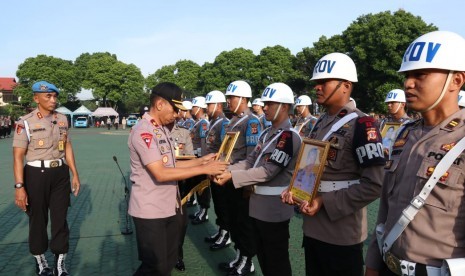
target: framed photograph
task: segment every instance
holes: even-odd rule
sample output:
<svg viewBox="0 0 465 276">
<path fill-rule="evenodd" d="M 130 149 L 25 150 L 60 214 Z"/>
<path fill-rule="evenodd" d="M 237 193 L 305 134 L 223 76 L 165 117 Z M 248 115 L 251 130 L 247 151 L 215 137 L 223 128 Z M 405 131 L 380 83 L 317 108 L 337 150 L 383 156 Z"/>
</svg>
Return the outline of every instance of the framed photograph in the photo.
<svg viewBox="0 0 465 276">
<path fill-rule="evenodd" d="M 382 143 L 384 148 L 386 149 L 390 149 L 390 146 L 393 144 L 396 137 L 397 132 L 401 125 L 400 123 L 392 122 L 386 122 L 382 130 L 381 129 Z"/>
<path fill-rule="evenodd" d="M 229 161 L 232 152 L 234 148 L 234 146 L 237 140 L 240 133 L 241 132 L 227 132 L 226 134 L 219 150 L 216 157 L 216 160 L 227 161 L 225 162 Z"/>
<path fill-rule="evenodd" d="M 293 194 L 293 199 L 299 203 L 299 204 L 305 201 L 311 202 L 318 190 L 321 176 L 323 172 L 330 146 L 329 142 L 310 139 L 303 139 L 303 143 L 300 149 L 296 165 L 289 189 Z"/>
</svg>

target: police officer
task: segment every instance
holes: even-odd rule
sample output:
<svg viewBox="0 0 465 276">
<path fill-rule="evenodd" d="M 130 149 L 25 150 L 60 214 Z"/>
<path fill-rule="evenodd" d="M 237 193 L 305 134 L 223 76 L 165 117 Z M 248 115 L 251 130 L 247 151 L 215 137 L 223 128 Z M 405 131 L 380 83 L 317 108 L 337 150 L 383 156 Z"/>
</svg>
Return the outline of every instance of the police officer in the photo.
<svg viewBox="0 0 465 276">
<path fill-rule="evenodd" d="M 65 265 L 65 261 L 69 246 L 69 230 L 66 218 L 70 200 L 69 195 L 71 191 L 77 196 L 80 188 L 79 176 L 75 164 L 74 155 L 68 131 L 68 121 L 64 115 L 55 112 L 59 91 L 56 86 L 45 81 L 38 81 L 31 86 L 34 94 L 34 100 L 38 106 L 35 110 L 19 119 L 17 123 L 13 144 L 15 188 L 15 203 L 18 207 L 26 212 L 29 217 L 29 248 L 36 261 L 36 271 L 38 275 L 52 275 L 52 271 L 49 267 L 44 254 L 48 246 L 47 226 L 50 212 L 51 226 L 50 250 L 55 254 L 55 265 L 54 274 L 59 276 L 68 275 Z M 74 175 L 70 184 L 69 169 Z M 26 164 L 24 167 L 24 159 L 26 159 Z"/>
<path fill-rule="evenodd" d="M 175 153 L 174 142 L 166 125 L 172 124 L 178 116 L 178 109 L 184 109 L 181 102 L 182 90 L 176 84 L 165 82 L 154 87 L 150 96 L 150 109 L 137 124 L 133 127 L 128 139 L 132 172 L 131 176 L 132 186 L 129 207 L 129 213 L 133 218 L 136 230 L 139 259 L 141 264 L 134 275 L 169 275 L 176 263 L 178 255 L 179 235 L 180 230 L 179 221 L 180 213 L 179 209 L 181 205 L 177 181 L 204 174 L 218 174 L 226 170 L 226 162 L 213 161 L 215 155 L 208 155 L 201 158 L 175 162 Z"/>
<path fill-rule="evenodd" d="M 363 242 L 367 237 L 367 205 L 374 200 L 379 197 L 383 175 L 383 167 L 385 163 L 379 130 L 373 118 L 366 115 L 355 107 L 355 103 L 349 99 L 353 88 L 353 83 L 358 81 L 355 65 L 351 58 L 341 53 L 331 53 L 321 58 L 314 67 L 312 80 L 316 82 L 315 87 L 318 105 L 324 106 L 327 112 L 321 116 L 310 134 L 309 138 L 330 142 L 330 147 L 317 195 L 309 205 L 307 201 L 301 205 L 301 212 L 305 214 L 303 227 L 304 233 L 303 247 L 305 251 L 306 271 L 307 275 L 355 275 L 360 276 L 363 272 Z M 288 192 L 283 192 L 283 200 L 293 204 L 292 194 Z"/>
<path fill-rule="evenodd" d="M 459 109 L 457 99 L 460 89 L 465 83 L 465 39 L 455 33 L 443 31 L 434 31 L 421 36 L 412 42 L 405 52 L 399 72 L 405 73 L 404 90 L 406 94 L 408 108 L 421 113 L 422 119 L 407 124 L 401 129 L 393 147 L 392 155 L 385 168 L 386 172 L 379 208 L 376 233 L 371 240 L 366 259 L 367 275 L 425 275 L 465 275 L 464 265 L 465 251 L 465 234 L 463 227 L 465 223 L 465 214 L 463 210 L 465 181 L 463 174 L 465 168 L 463 148 L 458 142 L 464 137 L 465 125 L 465 111 Z M 451 159 L 451 165 L 443 165 L 442 159 Z M 457 150 L 457 155 L 449 155 L 451 149 Z M 445 173 L 434 175 L 442 169 Z"/>
<path fill-rule="evenodd" d="M 217 153 L 221 146 L 224 137 L 226 133 L 226 128 L 229 123 L 229 119 L 223 114 L 223 104 L 226 103 L 225 95 L 220 91 L 215 90 L 210 92 L 206 96 L 207 114 L 211 119 L 209 128 L 206 134 L 206 153 Z M 229 230 L 229 225 L 226 221 L 229 219 L 225 213 L 227 206 L 225 206 L 226 200 L 226 188 L 215 185 L 211 185 L 211 190 L 214 206 L 215 213 L 217 217 L 216 222 L 219 228 L 218 232 L 211 236 L 205 238 L 205 241 L 212 243 L 209 248 L 212 250 L 218 250 L 227 247 L 231 242 Z"/>
<path fill-rule="evenodd" d="M 298 132 L 293 129 L 288 116 L 293 107 L 294 97 L 292 90 L 285 83 L 273 83 L 264 90 L 261 99 L 265 104 L 264 110 L 266 115 L 266 119 L 272 122 L 272 127 L 267 129 L 261 134 L 257 145 L 253 153 L 249 155 L 246 159 L 228 167 L 228 171 L 217 177 L 218 184 L 223 184 L 232 179 L 235 188 L 245 187 L 255 185 L 255 191 L 251 195 L 249 205 L 249 213 L 252 218 L 256 240 L 257 254 L 261 269 L 264 275 L 292 276 L 292 272 L 289 257 L 289 225 L 290 219 L 293 215 L 293 207 L 282 203 L 280 197 L 281 192 L 286 188 L 291 179 L 302 140 Z M 245 265 L 247 260 L 244 255 L 239 263 Z"/>
<path fill-rule="evenodd" d="M 381 121 L 380 127 L 381 131 L 387 122 L 393 122 L 402 124 L 410 121 L 411 119 L 405 111 L 405 106 L 406 100 L 404 91 L 400 89 L 395 89 L 388 92 L 386 96 L 385 102 L 387 105 L 389 115 L 385 119 Z"/>
<path fill-rule="evenodd" d="M 220 263 L 220 268 L 229 271 L 231 275 L 245 275 L 254 271 L 254 267 L 252 262 L 252 258 L 256 253 L 255 240 L 252 221 L 249 215 L 249 197 L 251 192 L 251 187 L 245 187 L 236 189 L 231 181 L 224 185 L 227 191 L 226 206 L 227 215 L 230 219 L 230 223 L 229 228 L 231 232 L 231 237 L 235 244 L 236 256 L 231 262 Z M 236 142 L 229 163 L 234 164 L 245 159 L 254 149 L 257 144 L 261 129 L 260 123 L 258 117 L 251 112 L 247 105 L 249 100 L 252 96 L 252 92 L 249 84 L 241 80 L 230 83 L 225 92 L 229 108 L 234 115 L 226 129 L 227 132 L 241 132 Z M 245 258 L 246 262 L 244 264 L 240 261 Z"/>
<path fill-rule="evenodd" d="M 192 141 L 190 135 L 190 131 L 179 125 L 180 117 L 177 118 L 178 121 L 172 125 L 171 134 L 174 142 L 175 152 L 176 159 L 180 156 L 186 156 L 193 155 L 193 146 Z M 179 216 L 180 233 L 178 251 L 178 258 L 176 263 L 175 268 L 180 271 L 185 271 L 186 269 L 185 264 L 183 260 L 183 246 L 188 224 L 187 208 L 185 204 L 182 207 L 182 215 Z M 189 191 L 185 184 L 185 179 L 179 182 L 180 197 L 183 198 L 186 196 Z M 180 114 L 183 111 L 179 111 Z"/>
<path fill-rule="evenodd" d="M 192 101 L 192 105 L 191 114 L 194 119 L 195 123 L 191 129 L 191 137 L 194 148 L 194 154 L 199 157 L 206 154 L 206 133 L 209 127 L 209 122 L 205 118 L 205 109 L 207 106 L 205 102 L 205 97 L 198 96 L 200 97 L 195 97 Z M 211 194 L 210 188 L 208 186 L 201 194 L 197 192 L 196 196 L 199 206 L 198 211 L 194 214 L 190 216 L 192 224 L 197 225 L 208 221 L 208 210 L 210 206 Z M 190 187 L 194 186 L 198 184 L 207 177 L 201 175 L 188 180 Z"/>
<path fill-rule="evenodd" d="M 265 115 L 263 111 L 264 104 L 261 100 L 260 98 L 257 98 L 253 100 L 252 105 L 252 110 L 254 114 L 258 116 L 262 127 L 262 129 L 269 128 L 267 127 L 271 126 L 271 122 L 267 120 L 266 121 Z"/>
<path fill-rule="evenodd" d="M 192 102 L 190 101 L 185 100 L 184 102 L 183 100 L 183 106 L 188 110 L 181 110 L 180 112 L 181 116 L 181 120 L 179 122 L 182 126 L 190 131 L 191 131 L 195 123 L 195 121 L 193 120 L 191 112 L 192 108 Z"/>
<path fill-rule="evenodd" d="M 302 137 L 307 137 L 315 124 L 317 120 L 317 118 L 313 116 L 310 111 L 310 107 L 312 102 L 309 96 L 305 95 L 301 95 L 296 99 L 295 103 L 295 107 L 297 114 L 297 120 L 293 128 L 298 131 Z"/>
</svg>

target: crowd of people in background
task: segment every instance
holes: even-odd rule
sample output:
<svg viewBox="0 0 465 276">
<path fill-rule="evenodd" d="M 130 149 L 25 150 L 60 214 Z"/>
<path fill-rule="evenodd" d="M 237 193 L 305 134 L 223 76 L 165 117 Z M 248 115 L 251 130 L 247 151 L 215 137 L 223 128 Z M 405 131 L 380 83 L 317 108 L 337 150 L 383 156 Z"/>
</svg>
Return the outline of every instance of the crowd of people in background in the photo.
<svg viewBox="0 0 465 276">
<path fill-rule="evenodd" d="M 11 131 L 13 124 L 11 116 L 0 116 L 0 139 L 10 138 L 11 136 Z"/>
</svg>

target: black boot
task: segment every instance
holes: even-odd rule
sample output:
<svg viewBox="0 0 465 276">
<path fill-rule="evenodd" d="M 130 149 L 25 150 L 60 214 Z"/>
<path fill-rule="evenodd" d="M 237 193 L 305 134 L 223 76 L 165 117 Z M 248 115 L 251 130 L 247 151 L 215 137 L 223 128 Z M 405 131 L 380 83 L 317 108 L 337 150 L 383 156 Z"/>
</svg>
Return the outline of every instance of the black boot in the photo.
<svg viewBox="0 0 465 276">
<path fill-rule="evenodd" d="M 235 268 L 236 264 L 238 264 L 239 261 L 241 257 L 239 249 L 236 249 L 236 255 L 234 259 L 229 262 L 223 262 L 219 264 L 219 267 L 220 269 L 228 272 Z"/>
<path fill-rule="evenodd" d="M 48 266 L 48 264 L 44 254 L 40 254 L 42 255 L 34 255 L 34 256 L 36 263 L 36 274 L 40 276 L 53 276 L 53 271 Z"/>
<path fill-rule="evenodd" d="M 216 241 L 210 247 L 211 250 L 216 251 L 214 250 L 219 250 L 228 247 L 231 243 L 231 241 L 229 232 L 225 230 L 221 230 L 220 235 Z"/>
<path fill-rule="evenodd" d="M 253 274 L 255 271 L 253 263 L 251 257 L 242 256 L 240 260 L 235 267 L 235 268 L 228 273 L 228 276 L 239 276 Z"/>
<path fill-rule="evenodd" d="M 216 233 L 210 236 L 204 238 L 205 242 L 212 243 L 216 242 L 219 237 L 220 237 L 221 231 L 222 229 L 220 228 Z"/>
<path fill-rule="evenodd" d="M 199 214 L 190 222 L 194 225 L 202 224 L 203 223 L 208 221 L 208 209 L 206 208 L 201 208 Z"/>
<path fill-rule="evenodd" d="M 66 254 L 55 254 L 55 264 L 54 275 L 57 276 L 65 276 L 69 275 L 66 269 L 65 264 Z"/>
<path fill-rule="evenodd" d="M 178 271 L 185 271 L 185 265 L 183 261 L 183 259 L 178 259 L 176 264 L 175 267 Z"/>
<path fill-rule="evenodd" d="M 201 210 L 201 208 L 194 213 L 195 214 L 190 214 L 188 215 L 189 219 L 194 219 L 200 214 Z"/>
</svg>

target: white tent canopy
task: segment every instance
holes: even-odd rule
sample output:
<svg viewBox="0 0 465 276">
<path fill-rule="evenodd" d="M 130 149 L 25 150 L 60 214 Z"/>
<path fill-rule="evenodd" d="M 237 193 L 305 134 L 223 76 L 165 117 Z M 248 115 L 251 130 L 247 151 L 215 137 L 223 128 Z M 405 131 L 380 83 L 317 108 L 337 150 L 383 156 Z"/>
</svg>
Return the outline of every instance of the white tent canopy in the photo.
<svg viewBox="0 0 465 276">
<path fill-rule="evenodd" d="M 93 113 L 90 110 L 83 105 L 81 106 L 73 112 L 73 116 L 80 115 L 90 115 Z"/>
<path fill-rule="evenodd" d="M 67 115 L 72 115 L 72 112 L 67 108 L 63 106 L 60 107 L 55 110 L 55 111 L 62 114 Z"/>
<path fill-rule="evenodd" d="M 114 116 L 119 116 L 119 115 L 113 108 L 109 107 L 99 107 L 90 115 L 96 117 Z"/>
</svg>

